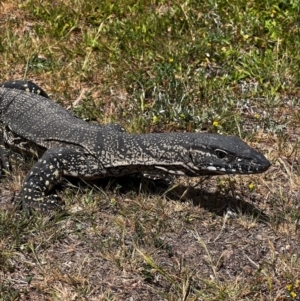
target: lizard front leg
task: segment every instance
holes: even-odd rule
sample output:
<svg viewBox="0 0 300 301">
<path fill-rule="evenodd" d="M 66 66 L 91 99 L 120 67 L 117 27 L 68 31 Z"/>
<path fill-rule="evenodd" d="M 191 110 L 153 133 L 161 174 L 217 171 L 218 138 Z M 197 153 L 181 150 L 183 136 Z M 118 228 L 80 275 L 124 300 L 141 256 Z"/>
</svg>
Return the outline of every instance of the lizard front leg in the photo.
<svg viewBox="0 0 300 301">
<path fill-rule="evenodd" d="M 46 211 L 60 207 L 60 201 L 56 195 L 47 195 L 53 187 L 61 181 L 63 176 L 84 177 L 84 178 L 100 176 L 104 174 L 105 171 L 100 163 L 93 157 L 88 155 L 81 151 L 68 148 L 56 148 L 47 150 L 41 158 L 36 163 L 29 172 L 26 177 L 22 188 L 17 197 L 17 201 L 21 203 L 23 208 L 31 208 L 38 209 L 42 211 Z"/>
</svg>

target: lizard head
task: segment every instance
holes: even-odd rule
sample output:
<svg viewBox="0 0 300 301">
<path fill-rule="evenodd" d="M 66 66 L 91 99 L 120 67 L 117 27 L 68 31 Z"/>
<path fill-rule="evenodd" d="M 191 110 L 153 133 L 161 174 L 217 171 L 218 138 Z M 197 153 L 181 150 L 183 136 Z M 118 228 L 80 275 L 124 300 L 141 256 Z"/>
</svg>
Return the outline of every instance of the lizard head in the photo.
<svg viewBox="0 0 300 301">
<path fill-rule="evenodd" d="M 232 174 L 246 174 L 261 173 L 267 170 L 270 166 L 270 162 L 262 154 L 251 148 L 239 138 L 235 136 L 224 136 L 216 134 L 210 134 L 202 133 L 194 136 L 193 142 L 190 144 L 189 155 L 190 161 L 188 165 L 194 174 L 194 176 L 206 174 L 209 175 Z"/>
</svg>

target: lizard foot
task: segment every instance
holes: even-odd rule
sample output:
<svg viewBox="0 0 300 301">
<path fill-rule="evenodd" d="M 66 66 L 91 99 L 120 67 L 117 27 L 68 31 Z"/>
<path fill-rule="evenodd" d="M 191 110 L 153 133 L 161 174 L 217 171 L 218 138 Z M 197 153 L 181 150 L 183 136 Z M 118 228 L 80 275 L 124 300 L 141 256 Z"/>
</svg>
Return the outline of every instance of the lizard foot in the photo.
<svg viewBox="0 0 300 301">
<path fill-rule="evenodd" d="M 18 196 L 17 196 L 14 201 L 15 204 L 20 204 L 23 210 L 36 210 L 42 212 L 50 212 L 54 210 L 61 210 L 63 203 L 60 197 L 59 197 L 55 194 L 51 195 L 38 197 Z"/>
</svg>

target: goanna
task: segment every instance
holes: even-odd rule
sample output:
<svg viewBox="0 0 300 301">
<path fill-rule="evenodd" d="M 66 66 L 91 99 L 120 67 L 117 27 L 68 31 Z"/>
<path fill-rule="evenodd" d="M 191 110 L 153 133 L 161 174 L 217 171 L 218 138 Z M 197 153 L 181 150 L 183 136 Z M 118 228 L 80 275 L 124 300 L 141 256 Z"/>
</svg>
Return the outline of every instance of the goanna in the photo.
<svg viewBox="0 0 300 301">
<path fill-rule="evenodd" d="M 266 171 L 271 163 L 260 153 L 251 148 L 237 137 L 206 133 L 173 133 L 129 134 L 120 126 L 115 124 L 101 125 L 88 123 L 76 117 L 70 112 L 48 98 L 47 94 L 35 84 L 29 81 L 11 81 L 0 84 L 0 150 L 2 169 L 9 169 L 7 146 L 22 152 L 36 152 L 41 156 L 28 173 L 17 198 L 25 208 L 34 208 L 42 210 L 52 209 L 60 204 L 54 195 L 49 195 L 51 189 L 65 177 L 69 176 L 90 179 L 106 177 L 117 177 L 129 174 L 138 173 L 149 175 L 182 175 L 193 177 L 205 175 L 244 174 L 260 173 Z"/>
</svg>

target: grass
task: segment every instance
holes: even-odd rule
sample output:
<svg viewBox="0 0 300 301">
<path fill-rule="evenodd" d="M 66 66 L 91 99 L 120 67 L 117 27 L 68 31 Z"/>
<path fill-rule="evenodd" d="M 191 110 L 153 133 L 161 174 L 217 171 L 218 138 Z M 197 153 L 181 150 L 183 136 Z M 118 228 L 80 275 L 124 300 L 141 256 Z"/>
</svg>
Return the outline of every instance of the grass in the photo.
<svg viewBox="0 0 300 301">
<path fill-rule="evenodd" d="M 156 187 L 142 179 L 134 177 L 104 180 L 93 184 L 66 180 L 58 191 L 66 204 L 64 211 L 50 216 L 35 214 L 30 217 L 11 206 L 9 200 L 19 190 L 32 162 L 25 163 L 20 158 L 14 161 L 12 173 L 1 179 L 0 244 L 0 300 L 247 300 L 300 300 L 300 250 L 299 228 L 300 222 L 299 111 L 300 55 L 299 2 L 294 0 L 250 1 L 241 0 L 177 1 L 82 1 L 41 1 L 37 0 L 19 1 L 0 1 L 0 82 L 11 79 L 29 79 L 39 84 L 54 100 L 71 109 L 81 118 L 102 123 L 118 122 L 130 132 L 205 131 L 237 135 L 267 156 L 273 165 L 265 174 L 252 176 L 219 177 L 197 180 L 178 179 L 175 187 L 168 189 Z"/>
</svg>

